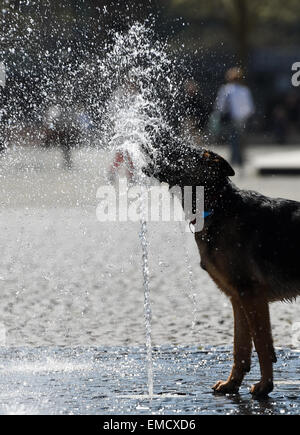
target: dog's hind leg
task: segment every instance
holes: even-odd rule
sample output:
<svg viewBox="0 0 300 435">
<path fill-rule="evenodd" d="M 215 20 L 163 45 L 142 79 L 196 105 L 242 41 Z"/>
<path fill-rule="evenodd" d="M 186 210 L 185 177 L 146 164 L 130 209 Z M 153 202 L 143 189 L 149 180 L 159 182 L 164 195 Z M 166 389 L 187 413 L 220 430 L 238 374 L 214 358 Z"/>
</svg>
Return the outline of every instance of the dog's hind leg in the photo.
<svg viewBox="0 0 300 435">
<path fill-rule="evenodd" d="M 234 317 L 234 363 L 231 372 L 227 381 L 219 381 L 213 386 L 214 392 L 225 393 L 237 393 L 246 372 L 250 371 L 252 344 L 252 339 L 247 318 L 243 308 L 241 302 L 238 298 L 231 298 Z"/>
<path fill-rule="evenodd" d="M 270 320 L 269 308 L 267 300 L 263 296 L 259 296 L 248 294 L 246 294 L 241 297 L 242 304 L 246 314 L 256 350 L 258 355 L 261 373 L 261 378 L 260 382 L 252 386 L 251 393 L 255 396 L 267 396 L 273 389 L 273 362 L 276 362 L 276 357 L 273 345 Z"/>
</svg>

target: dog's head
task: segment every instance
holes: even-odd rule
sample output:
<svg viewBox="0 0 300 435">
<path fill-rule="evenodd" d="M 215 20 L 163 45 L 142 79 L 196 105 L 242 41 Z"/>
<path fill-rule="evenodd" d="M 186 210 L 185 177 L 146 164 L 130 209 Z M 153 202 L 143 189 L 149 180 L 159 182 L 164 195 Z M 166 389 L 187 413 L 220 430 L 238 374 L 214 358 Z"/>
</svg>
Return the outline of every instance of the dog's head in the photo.
<svg viewBox="0 0 300 435">
<path fill-rule="evenodd" d="M 146 175 L 152 176 L 162 182 L 168 183 L 170 187 L 175 186 L 207 186 L 222 183 L 228 177 L 233 176 L 235 172 L 227 161 L 217 154 L 206 149 L 187 146 L 168 147 L 157 150 L 153 154 L 148 152 L 148 156 L 150 157 L 150 161 L 143 170 Z"/>
</svg>

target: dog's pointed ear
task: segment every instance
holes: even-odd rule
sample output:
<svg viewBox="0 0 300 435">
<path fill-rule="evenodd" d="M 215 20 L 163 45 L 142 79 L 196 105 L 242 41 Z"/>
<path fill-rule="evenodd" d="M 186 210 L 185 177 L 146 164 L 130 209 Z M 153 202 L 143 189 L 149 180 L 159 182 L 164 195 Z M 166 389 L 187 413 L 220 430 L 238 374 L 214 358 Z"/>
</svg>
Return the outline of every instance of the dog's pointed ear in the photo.
<svg viewBox="0 0 300 435">
<path fill-rule="evenodd" d="M 225 176 L 230 177 L 235 175 L 235 172 L 231 165 L 223 158 L 217 157 L 221 160 L 220 161 L 219 163 L 222 171 Z"/>
<path fill-rule="evenodd" d="M 235 171 L 234 170 L 231 166 L 224 158 L 217 154 L 213 152 L 209 151 L 205 151 L 203 155 L 203 157 L 208 160 L 207 161 L 211 167 L 217 169 L 219 173 L 220 172 L 225 176 L 229 177 L 235 175 Z"/>
</svg>

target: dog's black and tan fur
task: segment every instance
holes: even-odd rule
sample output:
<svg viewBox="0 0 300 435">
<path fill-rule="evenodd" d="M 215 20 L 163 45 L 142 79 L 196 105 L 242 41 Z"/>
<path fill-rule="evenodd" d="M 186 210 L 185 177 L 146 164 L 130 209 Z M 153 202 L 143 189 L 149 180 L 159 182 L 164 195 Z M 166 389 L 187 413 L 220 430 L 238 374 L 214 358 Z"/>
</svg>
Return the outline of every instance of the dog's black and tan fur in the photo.
<svg viewBox="0 0 300 435">
<path fill-rule="evenodd" d="M 231 300 L 234 317 L 234 363 L 227 381 L 218 381 L 213 388 L 217 393 L 237 393 L 245 374 L 250 370 L 252 341 L 258 354 L 261 372 L 261 381 L 252 387 L 251 392 L 254 396 L 266 396 L 273 388 L 273 364 L 276 360 L 272 337 L 268 302 L 283 300 L 291 300 L 300 294 L 300 202 L 282 199 L 272 199 L 252 191 L 240 190 L 228 178 L 234 175 L 233 169 L 222 157 L 210 151 L 184 147 L 162 152 L 144 169 L 145 173 L 167 183 L 171 186 L 205 186 L 205 210 L 212 212 L 205 220 L 203 230 L 194 234 L 201 258 L 201 267 L 208 273 L 218 286 Z"/>
</svg>

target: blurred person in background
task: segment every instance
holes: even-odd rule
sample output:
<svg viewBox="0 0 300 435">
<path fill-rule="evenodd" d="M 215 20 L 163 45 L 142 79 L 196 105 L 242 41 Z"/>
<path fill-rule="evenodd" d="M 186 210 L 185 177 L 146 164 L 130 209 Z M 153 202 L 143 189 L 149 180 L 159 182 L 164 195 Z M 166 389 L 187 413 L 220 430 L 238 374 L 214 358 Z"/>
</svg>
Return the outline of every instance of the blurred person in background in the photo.
<svg viewBox="0 0 300 435">
<path fill-rule="evenodd" d="M 80 135 L 80 129 L 78 123 L 76 111 L 72 108 L 65 107 L 58 103 L 55 100 L 48 108 L 45 115 L 45 146 L 48 147 L 54 144 L 58 145 L 61 148 L 64 160 L 64 165 L 65 169 L 72 169 L 72 160 L 71 155 L 72 149 L 78 144 Z"/>
<path fill-rule="evenodd" d="M 132 122 L 141 117 L 135 103 L 139 95 L 139 89 L 135 79 L 128 72 L 124 79 L 124 83 L 117 87 L 113 93 L 108 109 L 108 113 L 111 120 L 111 131 L 110 133 L 113 138 L 113 144 L 116 148 L 116 152 L 114 153 L 113 160 L 108 173 L 108 179 L 112 184 L 116 183 L 118 173 L 123 165 L 125 168 L 125 174 L 129 183 L 134 183 L 134 178 L 135 168 L 130 154 L 124 145 L 131 137 L 134 133 L 138 125 L 133 125 Z"/>
<path fill-rule="evenodd" d="M 251 92 L 247 86 L 243 82 L 244 78 L 242 68 L 234 67 L 228 70 L 225 75 L 226 83 L 220 87 L 215 103 L 214 112 L 220 115 L 221 123 L 227 125 L 229 136 L 229 142 L 231 149 L 231 164 L 239 169 L 241 174 L 244 162 L 243 138 L 248 119 L 254 114 L 255 109 Z"/>
</svg>

